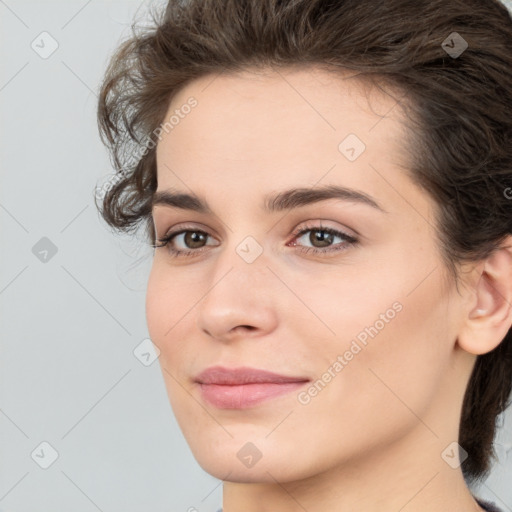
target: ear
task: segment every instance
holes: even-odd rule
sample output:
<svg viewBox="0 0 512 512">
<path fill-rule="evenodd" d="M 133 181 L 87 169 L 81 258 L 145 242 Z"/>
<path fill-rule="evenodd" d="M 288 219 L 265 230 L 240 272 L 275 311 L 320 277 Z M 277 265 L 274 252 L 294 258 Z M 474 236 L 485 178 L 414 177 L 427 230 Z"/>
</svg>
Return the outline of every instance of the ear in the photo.
<svg viewBox="0 0 512 512">
<path fill-rule="evenodd" d="M 509 236 L 502 245 L 487 258 L 483 260 L 475 267 L 472 282 L 469 289 L 470 296 L 465 313 L 463 323 L 458 338 L 458 344 L 467 352 L 477 355 L 488 353 L 498 346 L 507 334 L 512 325 L 512 236 Z"/>
</svg>

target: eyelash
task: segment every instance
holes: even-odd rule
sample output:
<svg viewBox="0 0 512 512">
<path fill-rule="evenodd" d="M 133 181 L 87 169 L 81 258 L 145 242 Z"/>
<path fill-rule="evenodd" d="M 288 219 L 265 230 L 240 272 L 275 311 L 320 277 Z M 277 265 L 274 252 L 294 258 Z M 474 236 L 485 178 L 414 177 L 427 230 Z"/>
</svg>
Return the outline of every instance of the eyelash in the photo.
<svg viewBox="0 0 512 512">
<path fill-rule="evenodd" d="M 293 233 L 294 239 L 298 238 L 311 231 L 318 231 L 342 238 L 346 241 L 340 247 L 336 246 L 323 249 L 312 247 L 305 247 L 293 245 L 295 247 L 300 247 L 300 251 L 304 253 L 324 254 L 331 252 L 339 252 L 345 250 L 349 247 L 354 246 L 358 243 L 358 239 L 341 231 L 325 227 L 319 226 L 308 226 Z M 160 248 L 168 246 L 168 250 L 173 257 L 184 257 L 193 256 L 203 252 L 207 246 L 202 247 L 198 249 L 184 250 L 179 250 L 172 248 L 169 244 L 176 236 L 190 232 L 203 234 L 209 237 L 209 234 L 204 231 L 196 229 L 182 229 L 170 233 L 157 241 L 161 244 L 152 244 L 152 248 Z"/>
</svg>

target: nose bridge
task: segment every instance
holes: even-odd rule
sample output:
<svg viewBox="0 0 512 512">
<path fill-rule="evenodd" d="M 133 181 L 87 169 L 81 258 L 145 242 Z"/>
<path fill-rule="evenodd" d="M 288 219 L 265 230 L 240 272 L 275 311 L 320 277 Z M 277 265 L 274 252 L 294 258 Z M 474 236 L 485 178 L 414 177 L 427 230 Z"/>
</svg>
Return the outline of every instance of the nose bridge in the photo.
<svg viewBox="0 0 512 512">
<path fill-rule="evenodd" d="M 247 236 L 240 241 L 231 243 L 221 251 L 215 261 L 209 288 L 206 298 L 214 298 L 222 303 L 223 298 L 227 299 L 231 297 L 236 298 L 241 304 L 251 300 L 251 296 L 261 291 L 262 286 L 268 286 L 267 280 L 269 271 L 266 267 L 268 261 L 264 255 L 263 246 L 253 236 Z"/>
<path fill-rule="evenodd" d="M 220 337 L 233 330 L 238 326 L 249 326 L 264 330 L 270 328 L 275 318 L 275 309 L 269 287 L 269 278 L 275 278 L 267 267 L 268 261 L 264 254 L 263 247 L 253 236 L 246 236 L 239 242 L 230 243 L 220 251 L 213 265 L 211 279 L 208 283 L 208 288 L 198 307 L 198 321 L 201 328 L 216 337 Z"/>
</svg>

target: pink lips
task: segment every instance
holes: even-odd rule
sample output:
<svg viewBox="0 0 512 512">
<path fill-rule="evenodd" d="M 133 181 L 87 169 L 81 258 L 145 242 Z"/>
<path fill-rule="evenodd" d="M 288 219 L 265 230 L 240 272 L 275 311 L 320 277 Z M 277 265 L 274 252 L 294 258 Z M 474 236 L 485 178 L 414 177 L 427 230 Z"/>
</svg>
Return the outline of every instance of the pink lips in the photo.
<svg viewBox="0 0 512 512">
<path fill-rule="evenodd" d="M 219 366 L 215 366 L 207 369 L 199 374 L 195 379 L 199 384 L 202 397 L 211 404 L 219 408 L 230 409 L 240 409 L 250 407 L 270 399 L 294 391 L 310 380 L 304 377 L 291 377 L 253 368 L 243 367 L 229 369 Z"/>
</svg>

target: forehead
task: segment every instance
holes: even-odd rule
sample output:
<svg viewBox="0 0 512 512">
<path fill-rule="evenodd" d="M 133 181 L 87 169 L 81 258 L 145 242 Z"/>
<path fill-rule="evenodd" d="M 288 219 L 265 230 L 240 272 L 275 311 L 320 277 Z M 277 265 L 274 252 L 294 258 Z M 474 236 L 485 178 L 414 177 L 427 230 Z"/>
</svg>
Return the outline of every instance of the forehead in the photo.
<svg viewBox="0 0 512 512">
<path fill-rule="evenodd" d="M 345 173 L 348 180 L 359 177 L 353 185 L 360 185 L 361 177 L 372 172 L 368 164 L 407 167 L 405 148 L 406 129 L 399 104 L 395 98 L 383 89 L 371 87 L 351 72 L 335 73 L 310 67 L 302 69 L 248 70 L 236 73 L 204 76 L 192 82 L 178 92 L 174 97 L 164 118 L 164 123 L 172 118 L 169 129 L 162 132 L 157 148 L 157 161 L 159 188 L 184 185 L 177 180 L 177 176 L 186 176 L 187 182 L 197 187 L 218 180 L 230 181 L 243 180 L 256 186 L 263 180 L 271 180 L 276 186 L 299 182 L 306 186 L 316 182 L 334 166 L 337 172 Z"/>
</svg>

